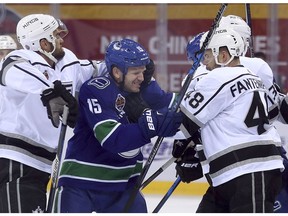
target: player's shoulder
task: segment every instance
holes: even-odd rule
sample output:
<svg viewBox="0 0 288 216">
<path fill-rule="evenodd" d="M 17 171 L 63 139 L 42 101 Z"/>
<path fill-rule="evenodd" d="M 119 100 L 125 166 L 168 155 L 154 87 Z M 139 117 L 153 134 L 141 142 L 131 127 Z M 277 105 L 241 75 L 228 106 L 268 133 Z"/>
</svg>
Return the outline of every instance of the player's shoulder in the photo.
<svg viewBox="0 0 288 216">
<path fill-rule="evenodd" d="M 116 91 L 117 91 L 117 86 L 116 88 L 115 84 L 112 79 L 109 78 L 111 77 L 102 76 L 98 76 L 100 77 L 95 77 L 88 80 L 81 86 L 81 88 L 80 92 L 83 91 L 89 91 L 94 93 L 92 94 L 97 94 L 106 95 L 110 93 L 110 94 Z"/>
<path fill-rule="evenodd" d="M 238 77 L 243 76 L 250 76 L 252 75 L 251 71 L 247 68 L 241 65 L 234 67 L 222 67 L 216 68 L 211 71 L 204 76 L 201 80 L 203 79 L 204 81 L 209 80 L 209 82 L 214 83 L 213 85 L 217 85 L 217 82 L 220 86 L 221 85 L 224 83 L 230 82 Z"/>
<path fill-rule="evenodd" d="M 64 46 L 63 49 L 65 53 L 65 57 L 71 59 L 77 59 L 78 60 L 77 56 L 69 49 L 65 48 Z"/>
<path fill-rule="evenodd" d="M 252 57 L 241 56 L 240 59 L 240 63 L 245 66 L 247 67 L 251 65 L 251 66 L 255 66 L 254 67 L 258 65 L 260 68 L 263 65 L 268 65 L 267 62 L 266 63 L 263 59 L 256 57 L 250 58 Z"/>
<path fill-rule="evenodd" d="M 9 56 L 10 57 L 14 59 L 20 59 L 18 58 L 24 59 L 32 64 L 33 64 L 37 62 L 45 64 L 47 64 L 47 63 L 43 57 L 37 53 L 33 51 L 24 49 L 18 49 L 20 50 L 15 50 L 9 53 L 6 57 L 6 60 Z"/>
<path fill-rule="evenodd" d="M 193 77 L 194 78 L 199 77 L 205 75 L 209 72 L 206 68 L 206 66 L 201 64 L 197 69 L 194 74 Z"/>
<path fill-rule="evenodd" d="M 75 54 L 70 50 L 66 48 L 63 48 L 63 49 L 65 53 L 65 54 L 61 60 L 58 60 L 60 61 L 56 64 L 61 64 L 65 65 L 70 64 L 74 62 L 75 64 L 75 62 L 80 64 L 79 60 Z"/>
<path fill-rule="evenodd" d="M 108 72 L 107 67 L 105 61 L 96 61 L 96 66 L 98 70 L 98 76 L 108 76 L 109 73 Z"/>
</svg>

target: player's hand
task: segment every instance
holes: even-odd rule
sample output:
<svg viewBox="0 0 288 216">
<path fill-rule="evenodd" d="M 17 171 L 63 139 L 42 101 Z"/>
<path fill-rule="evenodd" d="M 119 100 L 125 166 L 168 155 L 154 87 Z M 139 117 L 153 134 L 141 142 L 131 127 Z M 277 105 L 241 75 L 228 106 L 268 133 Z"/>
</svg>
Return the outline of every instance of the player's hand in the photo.
<svg viewBox="0 0 288 216">
<path fill-rule="evenodd" d="M 58 128 L 59 126 L 60 120 L 59 120 L 63 113 L 64 109 L 64 105 L 67 105 L 69 109 L 67 121 L 67 125 L 73 128 L 75 126 L 77 118 L 78 111 L 78 107 L 77 100 L 70 93 L 62 84 L 61 81 L 58 80 L 54 82 L 54 88 L 50 88 L 43 91 L 41 95 L 41 100 L 44 106 L 46 107 L 47 111 L 48 117 L 51 121 L 54 127 Z"/>
<path fill-rule="evenodd" d="M 203 175 L 202 168 L 200 163 L 199 158 L 196 157 L 196 152 L 193 147 L 188 147 L 185 151 L 183 155 L 177 160 L 176 161 L 176 167 L 175 165 L 176 172 L 176 176 L 179 176 L 180 177 L 182 182 L 187 183 L 191 183 L 189 182 L 194 181 L 203 177 Z"/>
<path fill-rule="evenodd" d="M 145 102 L 141 97 L 140 93 L 132 93 L 125 97 L 125 101 L 126 99 L 124 110 L 126 114 L 128 117 L 129 121 L 133 123 L 137 123 L 139 118 L 142 114 L 144 110 L 148 108 L 148 106 Z"/>
<path fill-rule="evenodd" d="M 171 112 L 167 108 L 160 110 L 156 111 L 154 110 L 148 109 L 144 111 L 142 116 L 139 118 L 138 123 L 141 129 L 141 130 L 146 138 L 151 138 L 155 136 L 168 137 L 175 135 L 182 122 L 182 113 L 180 112 Z"/>
<path fill-rule="evenodd" d="M 192 147 L 197 145 L 198 144 L 202 144 L 201 135 L 199 130 L 195 132 L 190 138 L 186 139 L 178 140 L 174 140 L 172 152 L 172 154 L 174 158 L 180 158 L 184 153 L 184 152 L 188 146 Z"/>
<path fill-rule="evenodd" d="M 144 88 L 148 86 L 151 81 L 152 78 L 155 71 L 155 65 L 152 59 L 150 59 L 150 61 L 146 66 L 146 70 L 144 72 L 144 80 L 141 84 L 141 88 Z"/>
</svg>

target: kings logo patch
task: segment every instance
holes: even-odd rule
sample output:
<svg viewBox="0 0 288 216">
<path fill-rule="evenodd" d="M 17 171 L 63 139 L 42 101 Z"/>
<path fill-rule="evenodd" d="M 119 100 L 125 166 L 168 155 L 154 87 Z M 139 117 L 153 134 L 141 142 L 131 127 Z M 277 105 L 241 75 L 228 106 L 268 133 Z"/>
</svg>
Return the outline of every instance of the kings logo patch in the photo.
<svg viewBox="0 0 288 216">
<path fill-rule="evenodd" d="M 125 104 L 125 98 L 120 94 L 118 94 L 118 95 L 115 102 L 115 107 L 119 112 L 123 111 Z"/>
</svg>

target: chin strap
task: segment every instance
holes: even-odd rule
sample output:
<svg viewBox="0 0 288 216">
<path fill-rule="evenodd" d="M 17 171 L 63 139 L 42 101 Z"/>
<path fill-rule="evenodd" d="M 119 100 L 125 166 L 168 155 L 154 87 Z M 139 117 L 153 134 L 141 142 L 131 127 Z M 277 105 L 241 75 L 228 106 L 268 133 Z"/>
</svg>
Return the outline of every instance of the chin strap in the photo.
<svg viewBox="0 0 288 216">
<path fill-rule="evenodd" d="M 222 67 L 223 67 L 229 64 L 234 58 L 234 56 L 230 56 L 232 57 L 229 59 L 230 60 L 225 63 L 220 63 L 218 62 L 218 58 L 217 57 L 219 56 L 216 56 L 214 57 L 215 61 L 216 64 L 221 66 Z"/>
<path fill-rule="evenodd" d="M 40 52 L 46 56 L 55 63 L 56 63 L 59 61 L 52 55 L 56 48 L 55 40 L 55 38 L 53 42 L 51 42 L 53 47 L 53 50 L 50 52 L 48 52 L 42 49 L 39 49 Z"/>
</svg>

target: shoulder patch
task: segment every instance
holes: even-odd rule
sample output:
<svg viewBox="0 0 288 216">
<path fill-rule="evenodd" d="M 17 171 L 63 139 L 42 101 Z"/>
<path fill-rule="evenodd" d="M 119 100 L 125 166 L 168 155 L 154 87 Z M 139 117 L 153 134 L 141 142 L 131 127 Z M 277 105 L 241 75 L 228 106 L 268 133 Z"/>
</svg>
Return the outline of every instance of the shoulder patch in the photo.
<svg viewBox="0 0 288 216">
<path fill-rule="evenodd" d="M 97 77 L 93 79 L 88 82 L 88 85 L 90 85 L 94 86 L 99 89 L 103 89 L 110 85 L 110 80 L 104 77 Z"/>
<path fill-rule="evenodd" d="M 126 103 L 125 97 L 124 97 L 120 94 L 118 94 L 115 102 L 115 107 L 118 111 L 122 112 L 120 111 L 123 111 L 125 105 L 125 101 Z"/>
</svg>

